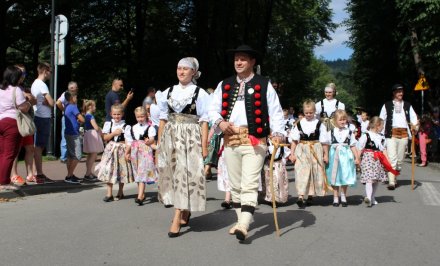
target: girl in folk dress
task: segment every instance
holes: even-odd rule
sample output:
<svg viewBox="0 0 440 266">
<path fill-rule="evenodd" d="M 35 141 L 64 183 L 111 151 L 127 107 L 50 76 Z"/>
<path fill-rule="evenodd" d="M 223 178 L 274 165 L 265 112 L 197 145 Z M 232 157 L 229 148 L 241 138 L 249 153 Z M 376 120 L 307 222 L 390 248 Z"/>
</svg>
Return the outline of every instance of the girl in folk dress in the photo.
<svg viewBox="0 0 440 266">
<path fill-rule="evenodd" d="M 387 158 L 385 137 L 379 132 L 382 132 L 384 125 L 384 121 L 377 116 L 371 118 L 369 125 L 369 131 L 362 135 L 358 143 L 358 148 L 361 153 L 361 182 L 365 184 L 366 196 L 364 200 L 368 207 L 372 207 L 372 205 L 376 205 L 377 203 L 375 196 L 379 182 L 384 182 L 388 180 L 386 170 L 391 172 L 396 175 L 400 173 L 392 169 Z"/>
<path fill-rule="evenodd" d="M 139 206 L 143 205 L 145 198 L 145 184 L 154 184 L 157 180 L 156 171 L 154 163 L 153 151 L 156 147 L 155 139 L 156 133 L 156 129 L 147 122 L 147 111 L 142 107 L 137 107 L 134 112 L 138 123 L 133 126 L 127 126 L 125 129 L 125 138 L 126 142 L 125 157 L 127 161 L 131 161 L 133 172 L 134 180 L 138 185 L 138 194 L 135 201 Z"/>
<path fill-rule="evenodd" d="M 126 125 L 124 120 L 122 120 L 124 107 L 120 104 L 116 104 L 111 107 L 111 114 L 112 120 L 105 122 L 102 132 L 104 135 L 104 140 L 108 141 L 101 159 L 101 162 L 97 165 L 96 170 L 98 170 L 98 178 L 99 180 L 107 183 L 107 193 L 103 200 L 109 202 L 114 200 L 112 193 L 113 185 L 118 183 L 119 189 L 116 197 L 116 201 L 124 197 L 123 190 L 124 184 L 133 182 L 133 177 L 131 164 L 125 159 L 125 143 L 124 132 Z"/>
<path fill-rule="evenodd" d="M 87 100 L 87 99 L 83 101 L 83 113 L 85 113 L 84 133 L 83 144 L 83 152 L 88 153 L 87 157 L 86 166 L 86 172 L 83 180 L 90 181 L 96 181 L 98 177 L 94 175 L 92 169 L 98 154 L 103 152 L 104 148 L 101 135 L 101 129 L 98 125 L 93 115 L 96 110 L 96 104 L 94 100 Z"/>
<path fill-rule="evenodd" d="M 168 235 L 170 237 L 179 237 L 180 227 L 187 225 L 192 211 L 204 211 L 206 206 L 206 190 L 203 159 L 208 153 L 207 145 L 208 133 L 208 116 L 206 110 L 206 102 L 209 101 L 208 94 L 202 89 L 195 85 L 195 80 L 201 75 L 198 71 L 199 64 L 196 58 L 188 57 L 180 60 L 177 67 L 177 77 L 180 83 L 165 90 L 158 102 L 161 111 L 160 118 L 158 150 L 159 189 L 159 200 L 166 205 L 173 205 L 175 209 L 174 216 Z"/>
<path fill-rule="evenodd" d="M 355 164 L 359 164 L 358 153 L 355 146 L 357 142 L 355 137 L 355 133 L 347 127 L 347 113 L 343 110 L 336 110 L 334 115 L 333 122 L 335 128 L 327 133 L 327 142 L 330 146 L 329 159 L 329 163 L 326 168 L 326 174 L 328 179 L 328 183 L 332 186 L 334 195 L 333 206 L 338 207 L 340 203 L 339 200 L 339 191 L 341 198 L 341 204 L 343 208 L 348 206 L 346 198 L 347 188 L 350 185 L 354 185 L 356 181 L 356 173 Z"/>
<path fill-rule="evenodd" d="M 286 147 L 279 147 L 275 156 L 273 167 L 273 179 L 275 199 L 276 203 L 283 204 L 287 202 L 288 198 L 288 186 L 289 182 L 286 167 L 286 160 L 290 155 L 290 149 Z M 263 185 L 264 201 L 272 203 L 272 196 L 270 182 L 270 162 L 274 147 L 273 143 L 271 141 L 268 137 L 268 148 L 267 155 L 263 169 L 264 171 L 264 180 L 262 180 Z"/>
<path fill-rule="evenodd" d="M 303 112 L 305 117 L 298 122 L 295 128 L 291 130 L 290 138 L 292 139 L 290 160 L 295 164 L 295 181 L 298 195 L 297 206 L 302 207 L 312 204 L 312 196 L 324 196 L 327 189 L 324 164 L 328 162 L 328 155 L 321 142 L 326 143 L 326 128 L 315 116 L 315 102 L 308 100 L 303 103 Z M 308 195 L 307 202 L 303 201 L 306 194 Z"/>
<path fill-rule="evenodd" d="M 224 147 L 223 144 L 223 138 L 224 137 L 220 136 L 220 147 L 217 170 L 217 187 L 219 191 L 221 191 L 225 192 L 225 196 L 224 200 L 221 204 L 221 208 L 222 207 L 226 209 L 231 209 L 232 207 L 231 194 L 231 187 L 229 181 L 229 177 L 224 153 L 223 152 Z"/>
</svg>

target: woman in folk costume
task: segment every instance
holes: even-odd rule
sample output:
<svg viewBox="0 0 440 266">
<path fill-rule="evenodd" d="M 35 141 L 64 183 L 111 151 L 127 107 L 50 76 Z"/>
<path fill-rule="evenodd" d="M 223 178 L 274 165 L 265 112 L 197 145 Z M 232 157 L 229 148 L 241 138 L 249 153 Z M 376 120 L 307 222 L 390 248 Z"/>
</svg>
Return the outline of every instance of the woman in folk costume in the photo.
<svg viewBox="0 0 440 266">
<path fill-rule="evenodd" d="M 378 204 L 375 198 L 375 196 L 379 182 L 384 182 L 388 180 L 387 171 L 396 176 L 400 173 L 394 169 L 393 169 L 388 159 L 386 148 L 385 136 L 380 133 L 384 127 L 384 120 L 376 116 L 370 119 L 369 130 L 361 136 L 357 145 L 361 153 L 361 182 L 365 184 L 366 196 L 364 200 L 368 207 Z"/>
<path fill-rule="evenodd" d="M 315 106 L 314 102 L 310 100 L 306 100 L 303 105 L 303 110 L 305 117 L 298 122 L 296 127 L 291 131 L 290 138 L 292 139 L 290 160 L 295 164 L 295 180 L 298 196 L 297 205 L 301 207 L 312 204 L 313 196 L 324 196 L 326 192 L 327 188 L 324 164 L 328 162 L 328 155 L 326 150 L 321 143 L 326 143 L 326 128 L 315 116 Z M 309 195 L 306 203 L 304 199 L 305 195 Z"/>
<path fill-rule="evenodd" d="M 355 133 L 347 127 L 347 113 L 343 110 L 336 110 L 333 120 L 335 127 L 327 133 L 327 141 L 330 146 L 329 159 L 329 163 L 326 168 L 326 174 L 328 179 L 328 183 L 332 186 L 334 194 L 333 206 L 338 207 L 341 203 L 343 208 L 348 206 L 346 196 L 348 186 L 356 184 L 356 171 L 355 164 L 359 164 L 358 153 L 356 149 L 356 142 Z M 339 202 L 339 191 L 341 198 L 341 202 Z"/>
<path fill-rule="evenodd" d="M 339 109 L 341 110 L 345 110 L 345 105 L 338 100 L 334 98 L 336 94 L 336 85 L 333 83 L 328 83 L 324 89 L 325 95 L 325 99 L 320 101 L 315 104 L 316 112 L 316 117 L 321 120 L 322 123 L 326 125 L 327 130 L 333 129 L 334 125 L 331 124 L 331 118 L 333 118 L 335 111 Z"/>
<path fill-rule="evenodd" d="M 174 217 L 168 234 L 170 238 L 179 236 L 181 226 L 187 225 L 192 211 L 204 211 L 206 203 L 206 191 L 203 158 L 207 156 L 208 118 L 205 105 L 209 101 L 207 93 L 201 88 L 196 85 L 196 80 L 200 75 L 197 58 L 187 57 L 180 60 L 177 67 L 177 77 L 180 83 L 165 90 L 158 102 L 161 111 L 160 118 L 158 149 L 159 191 L 159 200 L 166 205 L 173 205 L 175 209 Z"/>
</svg>

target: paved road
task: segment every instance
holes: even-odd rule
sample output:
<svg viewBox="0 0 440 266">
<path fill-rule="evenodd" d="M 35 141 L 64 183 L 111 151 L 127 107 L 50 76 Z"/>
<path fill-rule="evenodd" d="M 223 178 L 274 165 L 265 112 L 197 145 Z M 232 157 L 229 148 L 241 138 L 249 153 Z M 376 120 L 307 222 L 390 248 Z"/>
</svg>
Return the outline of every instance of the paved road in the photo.
<svg viewBox="0 0 440 266">
<path fill-rule="evenodd" d="M 189 227 L 183 229 L 183 235 L 175 239 L 168 239 L 167 234 L 172 215 L 172 209 L 165 209 L 160 203 L 152 201 L 140 208 L 134 204 L 135 185 L 130 185 L 126 191 L 128 199 L 117 202 L 105 203 L 101 200 L 105 193 L 104 187 L 91 187 L 69 190 L 65 192 L 25 197 L 14 202 L 0 203 L 0 265 L 211 265 L 425 265 L 438 265 L 440 258 L 440 173 L 437 168 L 417 168 L 418 187 L 412 192 L 409 183 L 410 165 L 404 166 L 400 187 L 394 191 L 388 191 L 385 186 L 380 186 L 378 192 L 379 205 L 367 209 L 362 202 L 363 185 L 349 189 L 349 201 L 351 205 L 347 208 L 331 206 L 332 196 L 327 196 L 318 200 L 318 205 L 301 210 L 294 204 L 296 197 L 290 198 L 288 206 L 278 208 L 278 216 L 282 235 L 278 239 L 274 233 L 272 207 L 263 204 L 258 207 L 248 240 L 241 244 L 234 237 L 227 234 L 228 229 L 234 221 L 235 213 L 230 210 L 221 210 L 220 205 L 223 195 L 217 191 L 215 180 L 208 183 L 208 201 L 206 213 L 193 213 Z M 148 197 L 156 196 L 157 187 L 148 187 Z M 290 192 L 294 196 L 294 183 L 290 182 Z"/>
</svg>

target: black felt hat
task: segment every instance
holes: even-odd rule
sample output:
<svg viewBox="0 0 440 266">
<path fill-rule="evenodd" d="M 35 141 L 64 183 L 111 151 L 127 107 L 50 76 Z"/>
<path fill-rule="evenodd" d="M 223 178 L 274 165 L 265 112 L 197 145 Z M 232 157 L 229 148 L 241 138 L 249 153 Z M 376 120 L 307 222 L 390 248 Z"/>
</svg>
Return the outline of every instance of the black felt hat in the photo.
<svg viewBox="0 0 440 266">
<path fill-rule="evenodd" d="M 393 84 L 392 91 L 393 92 L 399 90 L 403 90 L 404 89 L 403 85 L 399 84 L 395 84 L 394 86 Z"/>
<path fill-rule="evenodd" d="M 235 49 L 231 49 L 227 50 L 227 53 L 233 55 L 235 55 L 235 53 L 245 53 L 256 59 L 258 62 L 260 59 L 260 53 L 248 45 L 240 45 Z"/>
</svg>

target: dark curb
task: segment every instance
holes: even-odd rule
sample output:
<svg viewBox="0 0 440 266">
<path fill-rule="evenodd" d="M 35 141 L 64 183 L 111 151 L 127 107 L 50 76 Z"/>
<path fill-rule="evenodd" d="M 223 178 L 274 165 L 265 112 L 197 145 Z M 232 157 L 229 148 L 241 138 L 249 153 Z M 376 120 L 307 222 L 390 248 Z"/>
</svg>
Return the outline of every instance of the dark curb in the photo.
<svg viewBox="0 0 440 266">
<path fill-rule="evenodd" d="M 23 186 L 20 190 L 16 191 L 6 191 L 0 192 L 0 199 L 5 199 L 9 200 L 12 199 L 38 195 L 52 193 L 62 192 L 75 189 L 81 190 L 92 189 L 101 186 L 105 183 L 100 182 L 88 183 L 74 184 L 70 184 L 63 182 L 65 181 L 61 181 L 53 184 L 35 185 L 29 185 Z"/>
</svg>

